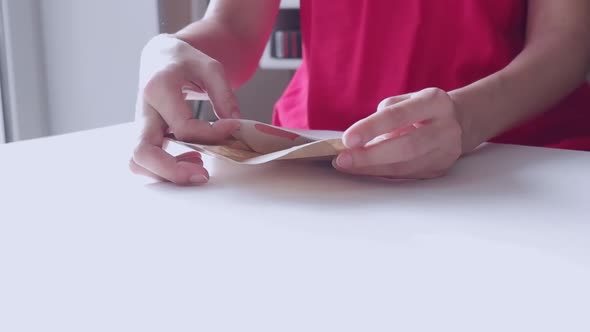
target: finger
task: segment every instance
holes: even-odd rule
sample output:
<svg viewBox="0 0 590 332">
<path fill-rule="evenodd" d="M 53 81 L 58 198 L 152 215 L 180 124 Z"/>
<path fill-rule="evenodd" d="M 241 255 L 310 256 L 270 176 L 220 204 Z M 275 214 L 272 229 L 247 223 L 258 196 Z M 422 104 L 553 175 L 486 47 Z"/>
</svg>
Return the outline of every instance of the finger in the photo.
<svg viewBox="0 0 590 332">
<path fill-rule="evenodd" d="M 182 91 L 185 96 L 185 100 L 200 101 L 205 101 L 209 100 L 209 98 L 206 92 L 194 82 L 191 82 L 191 84 L 187 86 L 183 86 Z"/>
<path fill-rule="evenodd" d="M 363 146 L 378 136 L 411 126 L 415 123 L 424 121 L 432 117 L 432 105 L 429 100 L 417 99 L 406 99 L 406 100 L 385 108 L 378 112 L 356 123 L 345 132 L 343 137 L 344 143 L 347 147 L 352 148 Z"/>
<path fill-rule="evenodd" d="M 405 94 L 403 95 L 402 95 L 386 98 L 380 102 L 377 108 L 377 111 L 380 111 L 386 108 L 394 105 L 398 103 L 406 100 L 411 98 L 412 94 Z"/>
<path fill-rule="evenodd" d="M 164 151 L 162 147 L 166 130 L 166 124 L 160 115 L 150 106 L 145 104 L 144 126 L 140 136 L 140 140 L 133 156 L 133 161 L 147 171 L 157 176 L 180 185 L 197 184 L 201 184 L 206 183 L 209 177 L 207 171 L 200 165 L 192 162 L 180 161 Z"/>
<path fill-rule="evenodd" d="M 363 148 L 354 149 L 343 152 L 337 157 L 336 161 L 339 166 L 344 169 L 349 169 L 391 164 L 396 163 L 410 161 L 426 154 L 433 150 L 436 145 L 437 139 L 436 135 L 439 131 L 432 126 L 414 130 L 405 135 L 398 138 L 386 140 Z"/>
<path fill-rule="evenodd" d="M 144 176 L 152 178 L 159 181 L 165 181 L 167 180 L 149 171 L 141 166 L 138 165 L 132 158 L 129 162 L 129 167 L 131 171 L 135 174 Z"/>
<path fill-rule="evenodd" d="M 196 164 L 202 166 L 203 166 L 203 161 L 200 153 L 199 153 L 195 151 L 191 151 L 180 155 L 174 158 L 178 161 L 176 162 L 184 161 Z"/>
<path fill-rule="evenodd" d="M 369 146 L 379 143 L 386 140 L 398 138 L 409 133 L 410 132 L 417 129 L 418 128 L 413 125 L 408 127 L 392 131 L 392 132 L 379 136 L 375 138 L 366 144 L 366 147 Z"/>
<path fill-rule="evenodd" d="M 129 162 L 129 167 L 131 171 L 135 174 L 141 175 L 145 176 L 150 177 L 159 181 L 165 181 L 167 180 L 153 173 L 139 165 L 131 158 Z M 203 167 L 203 162 L 201 156 L 198 152 L 189 152 L 175 157 L 177 161 L 183 161 L 193 163 Z"/>
<path fill-rule="evenodd" d="M 208 95 L 216 114 L 220 119 L 229 118 L 240 119 L 240 111 L 236 97 L 229 81 L 227 78 L 223 65 L 214 59 L 208 58 L 196 62 L 190 67 L 192 77 L 197 77 L 201 79 L 196 82 L 192 81 L 204 90 Z"/>
<path fill-rule="evenodd" d="M 192 111 L 185 100 L 181 87 L 177 87 L 163 83 L 153 83 L 160 85 L 157 87 L 151 87 L 151 93 L 147 101 L 161 116 L 170 127 L 176 138 L 182 141 L 187 141 L 213 144 L 223 140 L 230 136 L 233 132 L 239 128 L 239 123 L 234 120 L 221 120 L 214 123 L 213 125 L 208 122 L 198 120 L 193 118 Z M 165 78 L 158 81 L 165 82 Z"/>
<path fill-rule="evenodd" d="M 334 160 L 333 164 L 334 168 L 344 173 L 356 175 L 362 175 L 382 177 L 390 179 L 427 179 L 439 177 L 445 175 L 447 171 L 443 171 L 436 169 L 430 169 L 432 164 L 438 157 L 437 152 L 432 152 L 411 161 L 396 163 L 395 164 L 371 166 L 367 167 L 350 169 L 342 169 Z"/>
</svg>

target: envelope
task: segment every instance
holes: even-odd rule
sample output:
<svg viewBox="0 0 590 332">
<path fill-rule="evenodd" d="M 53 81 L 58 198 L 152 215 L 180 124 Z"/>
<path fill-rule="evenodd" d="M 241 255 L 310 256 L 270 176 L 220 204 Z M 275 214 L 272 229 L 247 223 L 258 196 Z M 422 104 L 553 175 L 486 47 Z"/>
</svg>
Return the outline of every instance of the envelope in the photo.
<svg viewBox="0 0 590 332">
<path fill-rule="evenodd" d="M 274 126 L 251 120 L 238 120 L 241 126 L 229 139 L 218 145 L 210 145 L 179 141 L 173 137 L 168 137 L 169 140 L 210 156 L 223 159 L 242 164 L 254 165 L 266 163 L 277 160 L 318 159 L 332 159 L 345 149 L 342 140 L 342 132 L 332 131 L 302 130 L 288 129 Z"/>
</svg>

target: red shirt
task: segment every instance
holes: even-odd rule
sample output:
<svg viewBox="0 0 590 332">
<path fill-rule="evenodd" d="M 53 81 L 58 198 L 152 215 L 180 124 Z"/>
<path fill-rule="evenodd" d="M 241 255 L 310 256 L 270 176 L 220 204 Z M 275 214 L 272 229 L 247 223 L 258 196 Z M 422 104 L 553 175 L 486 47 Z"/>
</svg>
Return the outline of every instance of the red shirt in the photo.
<svg viewBox="0 0 590 332">
<path fill-rule="evenodd" d="M 345 130 L 355 122 L 374 113 L 380 101 L 387 97 L 413 92 L 430 87 L 437 87 L 449 91 L 465 86 L 502 69 L 520 53 L 524 46 L 527 9 L 527 0 L 382 0 L 301 0 L 301 16 L 304 56 L 303 63 L 276 106 L 273 120 L 274 124 L 293 128 Z M 585 84 L 559 105 L 530 121 L 496 138 L 496 142 L 590 150 L 590 84 Z"/>
</svg>

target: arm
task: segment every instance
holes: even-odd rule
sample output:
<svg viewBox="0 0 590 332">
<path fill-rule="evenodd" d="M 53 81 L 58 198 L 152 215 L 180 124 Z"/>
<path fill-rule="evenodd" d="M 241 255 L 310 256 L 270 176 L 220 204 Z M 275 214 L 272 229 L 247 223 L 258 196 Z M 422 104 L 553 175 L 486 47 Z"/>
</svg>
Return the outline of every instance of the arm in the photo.
<svg viewBox="0 0 590 332">
<path fill-rule="evenodd" d="M 344 135 L 344 143 L 349 148 L 336 159 L 334 165 L 337 169 L 350 173 L 401 178 L 429 178 L 443 175 L 462 154 L 470 152 L 480 144 L 531 117 L 547 110 L 554 104 L 570 93 L 585 80 L 590 68 L 590 0 L 529 0 L 527 39 L 524 49 L 507 67 L 492 75 L 458 90 L 447 92 L 434 88 L 407 95 L 387 98 L 379 106 L 377 113 L 356 123 Z M 378 137 L 382 139 L 378 142 L 372 141 Z"/>
<path fill-rule="evenodd" d="M 261 55 L 272 30 L 279 5 L 279 0 L 234 1 L 230 0 L 213 0 L 208 9 L 203 19 L 188 26 L 176 33 L 175 37 L 186 42 L 197 49 L 220 62 L 224 65 L 226 75 L 234 88 L 238 87 L 250 78 L 256 69 Z"/>
<path fill-rule="evenodd" d="M 556 1 L 552 0 L 529 0 L 527 40 L 523 51 L 504 69 L 484 79 L 450 93 L 460 115 L 464 134 L 463 151 L 470 151 L 482 143 L 537 114 L 548 110 L 551 106 L 570 93 L 583 82 L 590 71 L 590 1 L 581 0 Z"/>
</svg>

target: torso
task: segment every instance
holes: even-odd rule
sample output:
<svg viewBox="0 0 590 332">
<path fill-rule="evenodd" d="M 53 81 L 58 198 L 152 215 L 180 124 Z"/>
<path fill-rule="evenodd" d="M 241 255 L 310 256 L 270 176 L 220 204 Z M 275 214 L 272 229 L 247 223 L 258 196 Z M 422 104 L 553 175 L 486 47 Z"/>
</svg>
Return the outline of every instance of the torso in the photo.
<svg viewBox="0 0 590 332">
<path fill-rule="evenodd" d="M 374 113 L 379 102 L 386 97 L 417 91 L 429 87 L 438 87 L 448 91 L 467 85 L 503 68 L 519 54 L 524 45 L 527 8 L 525 0 L 415 0 L 411 1 L 393 0 L 341 0 L 337 1 L 301 0 L 301 13 L 304 53 L 304 62 L 275 108 L 274 124 L 295 128 L 344 130 L 357 121 Z M 566 147 L 576 148 L 578 138 L 590 138 L 590 86 L 585 85 L 556 108 L 534 120 L 497 138 L 499 142 L 546 146 L 561 146 L 570 141 Z"/>
</svg>

